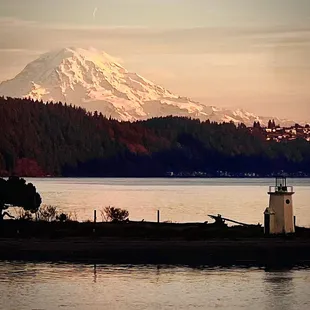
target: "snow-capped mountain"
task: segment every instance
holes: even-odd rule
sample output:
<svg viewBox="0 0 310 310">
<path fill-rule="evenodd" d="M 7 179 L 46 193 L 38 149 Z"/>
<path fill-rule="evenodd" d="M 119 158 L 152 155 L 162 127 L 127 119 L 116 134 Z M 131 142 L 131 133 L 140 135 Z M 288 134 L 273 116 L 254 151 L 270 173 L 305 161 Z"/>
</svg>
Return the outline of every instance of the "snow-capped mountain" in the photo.
<svg viewBox="0 0 310 310">
<path fill-rule="evenodd" d="M 137 74 L 129 72 L 109 55 L 96 49 L 65 48 L 60 50 L 47 53 L 30 63 L 15 78 L 0 83 L 0 95 L 14 97 L 28 97 L 44 101 L 61 101 L 84 107 L 88 110 L 101 112 L 108 117 L 131 121 L 159 116 L 165 116 L 169 115 L 190 117 L 220 122 L 228 122 L 232 121 L 236 123 L 242 122 L 248 125 L 252 125 L 254 121 L 260 121 L 262 125 L 268 123 L 269 117 L 258 117 L 251 113 L 240 110 L 232 110 L 208 106 L 174 94 Z M 284 122 L 273 118 L 278 122 Z"/>
</svg>

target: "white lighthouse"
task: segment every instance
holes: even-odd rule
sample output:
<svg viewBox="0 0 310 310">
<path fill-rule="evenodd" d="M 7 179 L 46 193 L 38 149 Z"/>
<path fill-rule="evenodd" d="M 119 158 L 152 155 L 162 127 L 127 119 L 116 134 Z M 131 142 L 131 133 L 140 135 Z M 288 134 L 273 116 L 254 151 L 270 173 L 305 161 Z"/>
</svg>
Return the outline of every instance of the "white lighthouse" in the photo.
<svg viewBox="0 0 310 310">
<path fill-rule="evenodd" d="M 295 233 L 295 227 L 293 211 L 293 206 L 292 197 L 294 193 L 292 186 L 287 186 L 287 181 L 285 177 L 277 177 L 276 180 L 275 186 L 270 186 L 268 194 L 270 195 L 269 203 L 269 207 L 265 209 L 264 216 L 264 228 L 265 234 L 272 234 L 291 233 Z"/>
</svg>

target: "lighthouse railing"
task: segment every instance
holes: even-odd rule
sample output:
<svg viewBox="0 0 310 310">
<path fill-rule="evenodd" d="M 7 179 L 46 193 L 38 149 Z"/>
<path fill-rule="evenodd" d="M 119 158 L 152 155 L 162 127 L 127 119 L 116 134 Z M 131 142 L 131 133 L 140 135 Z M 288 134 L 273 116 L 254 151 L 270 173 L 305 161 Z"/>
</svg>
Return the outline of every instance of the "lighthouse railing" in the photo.
<svg viewBox="0 0 310 310">
<path fill-rule="evenodd" d="M 293 186 L 269 186 L 269 193 L 294 193 L 294 189 Z"/>
</svg>

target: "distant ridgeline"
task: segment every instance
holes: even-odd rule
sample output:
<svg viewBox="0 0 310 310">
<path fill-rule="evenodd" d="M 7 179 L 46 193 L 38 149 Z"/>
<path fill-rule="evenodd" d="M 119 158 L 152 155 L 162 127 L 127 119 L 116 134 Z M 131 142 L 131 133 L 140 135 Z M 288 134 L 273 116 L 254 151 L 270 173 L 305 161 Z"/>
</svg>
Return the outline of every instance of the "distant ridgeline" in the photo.
<svg viewBox="0 0 310 310">
<path fill-rule="evenodd" d="M 137 176 L 145 177 L 173 175 L 186 176 L 244 176 L 248 175 L 267 176 L 284 172 L 289 175 L 310 176 L 310 144 L 306 139 L 298 137 L 293 140 L 278 141 L 266 139 L 266 132 L 256 125 L 250 128 L 242 124 L 225 123 L 219 124 L 179 117 L 164 117 L 129 123 L 105 118 L 102 114 L 86 112 L 84 109 L 59 103 L 44 103 L 26 99 L 0 98 L 0 175 L 39 176 Z"/>
</svg>

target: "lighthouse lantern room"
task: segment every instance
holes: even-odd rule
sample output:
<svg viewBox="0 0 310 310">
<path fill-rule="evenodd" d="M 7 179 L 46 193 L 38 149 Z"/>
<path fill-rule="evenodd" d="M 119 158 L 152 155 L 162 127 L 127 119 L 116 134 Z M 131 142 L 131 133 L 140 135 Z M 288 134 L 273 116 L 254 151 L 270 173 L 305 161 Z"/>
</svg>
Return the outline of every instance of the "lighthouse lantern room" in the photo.
<svg viewBox="0 0 310 310">
<path fill-rule="evenodd" d="M 270 195 L 269 202 L 269 207 L 265 209 L 264 216 L 264 228 L 265 234 L 272 234 L 291 233 L 295 233 L 295 228 L 293 210 L 293 203 L 292 198 L 294 193 L 293 186 L 288 186 L 286 177 L 277 177 L 275 181 L 275 186 L 270 186 L 268 194 Z"/>
</svg>

